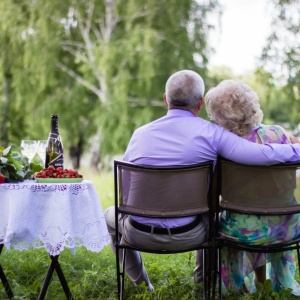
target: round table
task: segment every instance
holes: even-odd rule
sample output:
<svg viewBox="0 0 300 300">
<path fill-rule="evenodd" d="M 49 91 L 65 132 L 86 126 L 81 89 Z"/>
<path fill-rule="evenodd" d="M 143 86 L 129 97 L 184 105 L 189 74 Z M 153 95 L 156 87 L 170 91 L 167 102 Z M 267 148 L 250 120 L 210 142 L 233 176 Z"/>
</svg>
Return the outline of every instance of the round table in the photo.
<svg viewBox="0 0 300 300">
<path fill-rule="evenodd" d="M 17 250 L 25 250 L 31 248 L 45 248 L 49 254 L 52 260 L 40 294 L 39 299 L 43 299 L 55 268 L 60 278 L 68 299 L 72 298 L 61 270 L 58 261 L 59 254 L 65 248 L 70 248 L 73 253 L 75 253 L 75 248 L 82 246 L 91 251 L 98 252 L 102 250 L 109 242 L 109 236 L 100 201 L 96 191 L 93 185 L 90 181 L 84 180 L 79 183 L 38 183 L 33 180 L 28 180 L 18 183 L 10 183 L 0 184 L 0 244 L 1 246 L 0 253 L 4 245 L 8 249 L 13 248 Z"/>
</svg>

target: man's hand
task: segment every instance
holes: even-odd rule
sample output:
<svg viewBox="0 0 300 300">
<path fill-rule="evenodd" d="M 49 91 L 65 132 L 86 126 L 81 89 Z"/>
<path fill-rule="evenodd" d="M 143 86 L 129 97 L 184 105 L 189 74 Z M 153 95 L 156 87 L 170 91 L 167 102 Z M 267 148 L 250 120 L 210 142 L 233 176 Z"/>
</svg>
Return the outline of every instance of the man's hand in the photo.
<svg viewBox="0 0 300 300">
<path fill-rule="evenodd" d="M 300 143 L 300 140 L 296 137 L 292 135 L 288 136 L 290 137 L 290 140 L 292 144 L 296 143 Z"/>
</svg>

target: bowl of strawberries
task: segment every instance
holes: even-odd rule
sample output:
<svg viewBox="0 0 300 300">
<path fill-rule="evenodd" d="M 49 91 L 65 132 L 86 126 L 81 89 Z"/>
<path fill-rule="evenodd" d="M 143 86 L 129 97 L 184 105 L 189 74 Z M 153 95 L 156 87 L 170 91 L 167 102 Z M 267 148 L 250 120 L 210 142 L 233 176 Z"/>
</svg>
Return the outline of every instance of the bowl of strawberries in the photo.
<svg viewBox="0 0 300 300">
<path fill-rule="evenodd" d="M 38 182 L 41 183 L 74 183 L 83 181 L 83 176 L 78 171 L 70 169 L 64 169 L 61 167 L 55 167 L 51 165 L 49 167 L 45 168 L 44 168 L 39 172 L 35 173 L 33 178 Z"/>
</svg>

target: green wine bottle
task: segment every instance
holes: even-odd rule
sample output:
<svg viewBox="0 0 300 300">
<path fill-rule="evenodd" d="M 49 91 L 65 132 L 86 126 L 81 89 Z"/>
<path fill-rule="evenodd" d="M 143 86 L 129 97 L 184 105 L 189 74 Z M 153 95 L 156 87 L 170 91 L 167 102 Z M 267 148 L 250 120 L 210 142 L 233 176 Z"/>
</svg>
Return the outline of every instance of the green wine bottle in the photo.
<svg viewBox="0 0 300 300">
<path fill-rule="evenodd" d="M 64 168 L 64 154 L 62 140 L 59 132 L 58 119 L 58 115 L 54 113 L 51 117 L 51 125 L 50 132 L 48 138 L 46 150 L 45 168 L 46 167 L 47 168 L 51 165 L 55 167 L 55 168 L 60 167 Z"/>
</svg>

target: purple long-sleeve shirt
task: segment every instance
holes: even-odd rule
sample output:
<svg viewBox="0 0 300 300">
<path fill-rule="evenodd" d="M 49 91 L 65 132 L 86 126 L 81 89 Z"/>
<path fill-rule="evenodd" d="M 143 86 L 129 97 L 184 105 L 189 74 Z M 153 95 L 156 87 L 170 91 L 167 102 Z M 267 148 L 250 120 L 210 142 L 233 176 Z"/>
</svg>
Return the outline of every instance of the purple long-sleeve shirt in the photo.
<svg viewBox="0 0 300 300">
<path fill-rule="evenodd" d="M 167 115 L 137 129 L 133 134 L 124 155 L 123 160 L 138 164 L 163 166 L 174 165 L 186 165 L 199 163 L 211 160 L 216 161 L 218 155 L 234 161 L 247 164 L 266 165 L 289 161 L 300 161 L 300 144 L 256 144 L 239 137 L 234 134 L 215 124 L 198 117 L 195 117 L 191 112 L 178 109 L 172 109 L 167 112 Z M 181 226 L 191 221 L 191 218 L 169 219 L 155 219 L 139 217 L 134 217 L 138 222 L 163 227 L 174 227 Z"/>
</svg>

